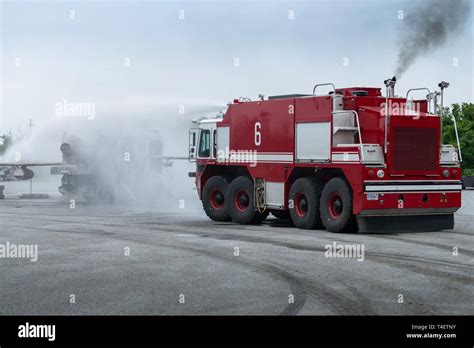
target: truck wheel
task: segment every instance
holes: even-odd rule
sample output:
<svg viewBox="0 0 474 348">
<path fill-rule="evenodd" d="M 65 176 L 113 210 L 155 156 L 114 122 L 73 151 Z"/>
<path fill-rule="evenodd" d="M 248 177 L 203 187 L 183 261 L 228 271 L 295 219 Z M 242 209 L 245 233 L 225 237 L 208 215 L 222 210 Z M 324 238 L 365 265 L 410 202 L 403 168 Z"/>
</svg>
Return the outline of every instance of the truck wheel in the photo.
<svg viewBox="0 0 474 348">
<path fill-rule="evenodd" d="M 233 180 L 229 186 L 226 197 L 228 204 L 228 209 L 230 217 L 236 222 L 240 224 L 248 224 L 261 222 L 267 216 L 259 216 L 260 213 L 256 210 L 254 203 L 254 184 L 248 177 L 240 176 Z M 257 220 L 262 219 L 261 221 Z"/>
<path fill-rule="evenodd" d="M 320 203 L 320 198 L 324 185 L 324 181 L 315 177 L 305 177 L 297 180 L 292 184 L 289 195 L 291 204 L 289 209 L 291 218 L 296 227 L 303 229 L 310 229 L 321 228 L 323 227 L 321 222 L 319 205 Z"/>
<path fill-rule="evenodd" d="M 214 176 L 208 179 L 203 189 L 202 200 L 203 208 L 206 214 L 211 220 L 216 221 L 230 221 L 230 217 L 228 212 L 228 208 L 226 202 L 226 194 L 229 185 L 227 180 L 221 176 Z"/>
<path fill-rule="evenodd" d="M 357 224 L 355 216 L 352 214 L 353 200 L 352 190 L 346 180 L 342 178 L 333 178 L 324 187 L 320 200 L 320 207 L 322 223 L 328 231 L 338 233 L 352 233 L 357 232 Z"/>
</svg>

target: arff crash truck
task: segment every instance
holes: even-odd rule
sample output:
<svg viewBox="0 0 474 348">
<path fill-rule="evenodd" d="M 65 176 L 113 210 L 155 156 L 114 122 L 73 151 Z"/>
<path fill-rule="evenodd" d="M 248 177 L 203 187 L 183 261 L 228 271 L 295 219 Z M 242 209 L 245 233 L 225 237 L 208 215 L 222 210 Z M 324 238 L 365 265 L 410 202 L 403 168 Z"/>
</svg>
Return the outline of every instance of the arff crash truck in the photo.
<svg viewBox="0 0 474 348">
<path fill-rule="evenodd" d="M 413 231 L 434 231 L 454 228 L 454 214 L 461 206 L 461 164 L 462 158 L 456 124 L 453 119 L 458 147 L 442 144 L 442 109 L 443 91 L 449 84 L 445 82 L 439 84 L 441 91 L 431 92 L 426 88 L 409 89 L 405 97 L 395 96 L 396 77 L 384 81 L 387 93 L 383 97 L 380 88 L 355 87 L 349 88 L 335 88 L 332 83 L 315 85 L 312 94 L 278 95 L 253 101 L 247 98 L 237 99 L 230 103 L 224 116 L 198 121 L 198 127 L 190 130 L 189 156 L 196 164 L 196 171 L 188 174 L 193 177 L 205 212 L 214 221 L 234 221 L 240 224 L 254 224 L 262 222 L 270 213 L 278 218 L 290 218 L 296 227 L 304 229 L 325 228 L 331 232 L 375 233 Z M 426 99 L 413 100 L 408 97 L 413 91 L 426 91 Z M 324 95 L 317 94 L 323 87 L 332 91 Z M 436 102 L 441 96 L 441 108 Z"/>
</svg>

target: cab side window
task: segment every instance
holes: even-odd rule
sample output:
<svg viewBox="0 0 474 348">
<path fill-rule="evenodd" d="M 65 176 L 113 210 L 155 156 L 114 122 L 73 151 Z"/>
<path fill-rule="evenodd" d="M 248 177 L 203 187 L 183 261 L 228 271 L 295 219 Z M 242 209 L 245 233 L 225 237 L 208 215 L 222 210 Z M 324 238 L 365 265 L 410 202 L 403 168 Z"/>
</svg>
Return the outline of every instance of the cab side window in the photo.
<svg viewBox="0 0 474 348">
<path fill-rule="evenodd" d="M 198 153 L 199 157 L 210 157 L 210 130 L 206 130 L 202 129 L 201 132 L 199 147 L 199 149 Z"/>
</svg>

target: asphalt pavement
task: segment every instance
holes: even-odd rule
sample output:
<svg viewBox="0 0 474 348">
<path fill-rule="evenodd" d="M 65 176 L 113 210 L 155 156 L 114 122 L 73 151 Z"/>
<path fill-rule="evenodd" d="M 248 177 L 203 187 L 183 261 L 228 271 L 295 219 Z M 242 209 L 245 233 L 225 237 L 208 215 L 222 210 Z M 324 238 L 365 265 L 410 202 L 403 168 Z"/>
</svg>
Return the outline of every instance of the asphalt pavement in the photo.
<svg viewBox="0 0 474 348">
<path fill-rule="evenodd" d="M 474 314 L 474 191 L 463 191 L 463 207 L 455 216 L 455 230 L 441 232 L 356 235 L 330 233 L 324 230 L 298 230 L 289 222 L 270 218 L 261 225 L 251 226 L 212 222 L 200 211 L 197 197 L 185 208 L 173 203 L 169 209 L 119 206 L 78 204 L 74 207 L 56 197 L 38 200 L 24 200 L 11 195 L 0 202 L 0 245 L 37 245 L 37 261 L 30 258 L 0 257 L 0 315 L 56 315 L 65 314 L 122 315 L 233 315 L 256 314 L 283 315 L 462 314 Z M 328 257 L 328 249 L 340 247 L 358 247 L 359 254 L 340 254 L 345 257 Z"/>
</svg>

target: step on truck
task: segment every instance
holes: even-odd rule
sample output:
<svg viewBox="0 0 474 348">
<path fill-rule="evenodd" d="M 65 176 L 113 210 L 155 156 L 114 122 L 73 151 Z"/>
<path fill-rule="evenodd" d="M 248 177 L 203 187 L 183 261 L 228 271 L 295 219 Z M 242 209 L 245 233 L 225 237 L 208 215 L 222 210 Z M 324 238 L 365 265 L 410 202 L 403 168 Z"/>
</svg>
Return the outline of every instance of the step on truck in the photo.
<svg viewBox="0 0 474 348">
<path fill-rule="evenodd" d="M 315 85 L 312 94 L 279 95 L 266 98 L 260 94 L 258 101 L 245 98 L 234 99 L 222 116 L 196 122 L 198 127 L 190 129 L 189 158 L 196 163 L 196 171 L 188 174 L 193 177 L 206 214 L 214 221 L 233 221 L 240 224 L 257 224 L 266 219 L 269 213 L 280 219 L 290 219 L 296 227 L 304 229 L 326 229 L 331 232 L 347 232 L 374 233 L 452 229 L 454 225 L 454 212 L 461 207 L 461 153 L 455 120 L 453 120 L 458 147 L 441 144 L 442 134 L 443 91 L 449 84 L 445 82 L 439 83 L 440 91 L 431 92 L 428 88 L 411 88 L 404 97 L 395 96 L 395 77 L 385 80 L 385 97 L 380 88 L 366 87 L 336 88 L 333 83 Z M 412 99 L 413 95 L 427 92 L 426 98 Z M 326 95 L 319 92 L 330 89 Z"/>
</svg>

